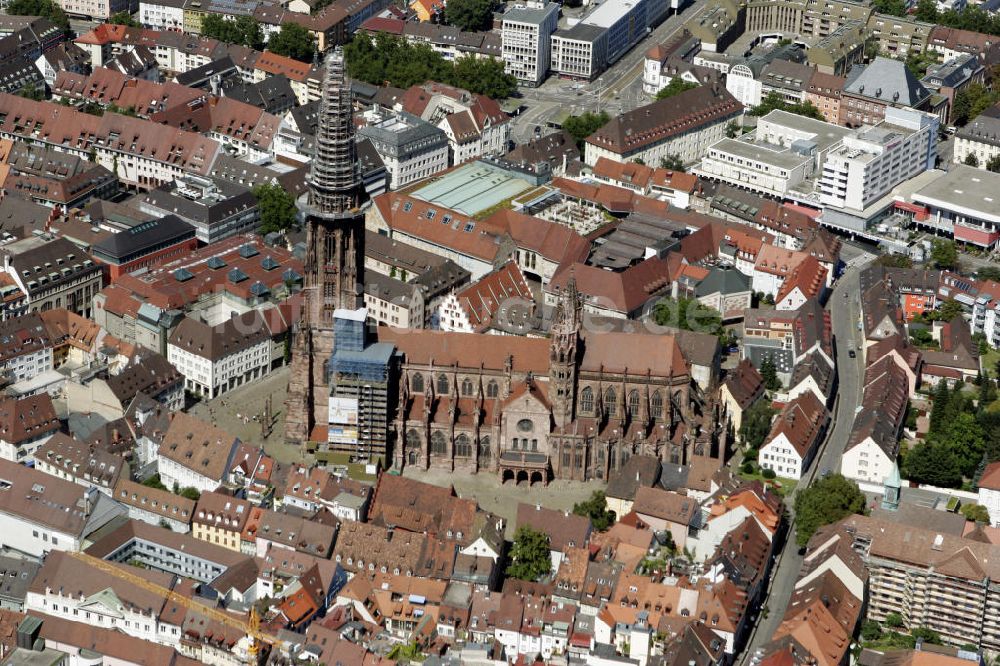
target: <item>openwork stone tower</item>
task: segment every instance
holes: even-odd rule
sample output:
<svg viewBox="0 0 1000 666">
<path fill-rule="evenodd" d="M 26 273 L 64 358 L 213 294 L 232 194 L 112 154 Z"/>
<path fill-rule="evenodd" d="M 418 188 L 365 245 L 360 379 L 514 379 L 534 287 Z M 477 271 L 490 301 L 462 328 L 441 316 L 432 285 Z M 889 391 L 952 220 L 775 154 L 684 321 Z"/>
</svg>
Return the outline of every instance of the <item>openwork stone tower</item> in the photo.
<svg viewBox="0 0 1000 666">
<path fill-rule="evenodd" d="M 329 392 L 326 368 L 334 343 L 334 312 L 338 309 L 357 309 L 363 305 L 364 228 L 363 191 L 355 148 L 350 87 L 345 76 L 343 54 L 338 47 L 325 58 L 325 72 L 315 144 L 315 154 L 307 181 L 309 189 L 308 202 L 304 208 L 307 229 L 303 300 L 299 321 L 295 328 L 291 372 L 286 410 L 286 438 L 291 442 L 301 444 L 307 441 L 315 424 L 326 422 Z"/>
</svg>

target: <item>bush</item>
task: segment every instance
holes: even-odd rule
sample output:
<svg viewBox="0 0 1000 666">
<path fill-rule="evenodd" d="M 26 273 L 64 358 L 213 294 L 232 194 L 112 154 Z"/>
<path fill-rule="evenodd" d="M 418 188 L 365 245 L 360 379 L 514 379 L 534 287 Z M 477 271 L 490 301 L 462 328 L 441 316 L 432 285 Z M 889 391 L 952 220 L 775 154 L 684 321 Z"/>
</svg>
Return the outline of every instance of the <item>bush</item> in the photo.
<svg viewBox="0 0 1000 666">
<path fill-rule="evenodd" d="M 776 474 L 774 470 L 769 468 L 764 468 L 762 471 L 762 476 L 766 479 L 771 480 L 776 478 Z"/>
<path fill-rule="evenodd" d="M 741 467 L 741 471 L 745 474 L 753 474 L 755 470 L 753 463 L 748 461 L 744 463 Z"/>
<path fill-rule="evenodd" d="M 861 637 L 866 641 L 874 641 L 879 639 L 882 635 L 881 627 L 878 622 L 871 620 L 867 620 L 862 624 L 861 633 Z"/>
</svg>

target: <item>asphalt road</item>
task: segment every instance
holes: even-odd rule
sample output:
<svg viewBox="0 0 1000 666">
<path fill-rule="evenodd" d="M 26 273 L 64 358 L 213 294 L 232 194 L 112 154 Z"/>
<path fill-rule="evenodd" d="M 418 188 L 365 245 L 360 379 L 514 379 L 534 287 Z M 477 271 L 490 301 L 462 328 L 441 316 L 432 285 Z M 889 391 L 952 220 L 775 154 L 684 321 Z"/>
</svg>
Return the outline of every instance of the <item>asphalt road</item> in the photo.
<svg viewBox="0 0 1000 666">
<path fill-rule="evenodd" d="M 791 516 L 795 495 L 799 489 L 806 487 L 825 470 L 839 472 L 840 458 L 849 438 L 855 414 L 861 400 L 862 354 L 858 353 L 854 359 L 850 358 L 849 351 L 860 347 L 861 333 L 856 329 L 860 318 L 859 285 L 859 268 L 875 256 L 862 253 L 852 246 L 845 246 L 844 257 L 849 267 L 837 282 L 826 306 L 831 314 L 838 371 L 838 383 L 831 426 L 818 456 L 790 496 L 785 499 Z M 794 521 L 793 517 L 786 542 L 777 557 L 765 603 L 768 613 L 759 619 L 743 653 L 734 663 L 748 664 L 756 649 L 767 643 L 782 621 L 803 561 L 795 542 Z"/>
<path fill-rule="evenodd" d="M 561 79 L 551 75 L 539 88 L 520 88 L 521 99 L 517 100 L 528 108 L 513 120 L 513 137 L 516 142 L 522 143 L 533 139 L 536 126 L 540 129 L 542 135 L 550 133 L 552 129 L 547 128 L 547 122 L 557 122 L 566 115 L 580 114 L 586 111 L 606 111 L 613 116 L 640 106 L 649 101 L 642 91 L 642 76 L 645 52 L 651 47 L 667 40 L 682 27 L 689 16 L 709 0 L 697 0 L 676 14 L 671 15 L 606 71 L 593 82 L 585 83 Z"/>
</svg>

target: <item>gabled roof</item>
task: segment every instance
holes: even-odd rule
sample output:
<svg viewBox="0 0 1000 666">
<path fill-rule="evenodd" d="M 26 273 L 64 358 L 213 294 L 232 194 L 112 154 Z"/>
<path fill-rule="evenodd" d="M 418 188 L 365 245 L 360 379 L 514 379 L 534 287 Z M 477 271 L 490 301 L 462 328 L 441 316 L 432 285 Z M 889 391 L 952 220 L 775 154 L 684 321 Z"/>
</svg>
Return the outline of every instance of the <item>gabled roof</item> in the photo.
<svg viewBox="0 0 1000 666">
<path fill-rule="evenodd" d="M 493 325 L 495 316 L 518 301 L 533 301 L 533 295 L 516 262 L 510 261 L 498 269 L 484 276 L 478 281 L 466 287 L 455 294 L 459 307 L 463 310 L 475 332 L 481 332 Z"/>
</svg>

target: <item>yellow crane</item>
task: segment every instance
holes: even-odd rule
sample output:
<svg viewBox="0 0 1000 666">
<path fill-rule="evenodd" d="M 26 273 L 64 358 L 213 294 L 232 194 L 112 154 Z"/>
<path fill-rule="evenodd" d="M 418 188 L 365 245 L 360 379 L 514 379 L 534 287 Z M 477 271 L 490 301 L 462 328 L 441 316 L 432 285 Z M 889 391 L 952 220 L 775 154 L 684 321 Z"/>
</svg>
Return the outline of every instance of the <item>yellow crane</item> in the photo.
<svg viewBox="0 0 1000 666">
<path fill-rule="evenodd" d="M 257 664 L 260 651 L 265 642 L 271 645 L 277 644 L 278 638 L 263 633 L 260 628 L 260 618 L 255 607 L 251 609 L 248 622 L 218 609 L 179 593 L 164 586 L 154 583 L 139 575 L 103 559 L 81 552 L 67 552 L 66 554 L 106 573 L 138 587 L 162 596 L 170 601 L 201 614 L 224 625 L 238 629 L 246 634 L 250 640 L 248 651 L 250 664 Z"/>
</svg>

